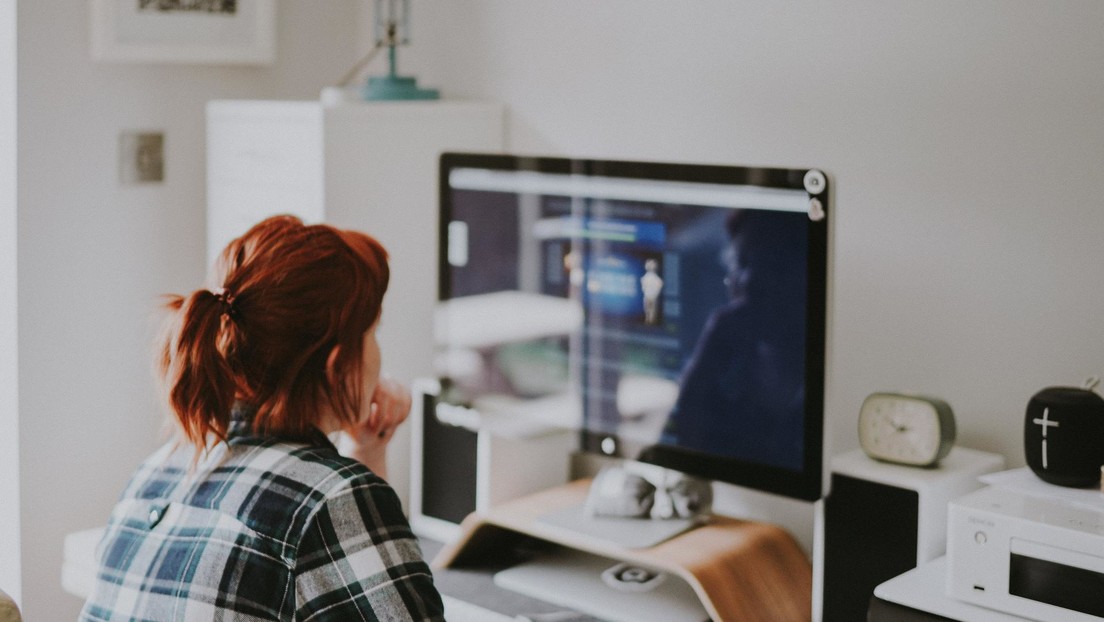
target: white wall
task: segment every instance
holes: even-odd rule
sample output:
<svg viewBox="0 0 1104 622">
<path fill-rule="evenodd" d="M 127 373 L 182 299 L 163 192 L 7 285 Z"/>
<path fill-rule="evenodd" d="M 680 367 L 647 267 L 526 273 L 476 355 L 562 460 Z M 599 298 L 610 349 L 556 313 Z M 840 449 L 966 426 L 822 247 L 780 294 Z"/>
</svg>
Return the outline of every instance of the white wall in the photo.
<svg viewBox="0 0 1104 622">
<path fill-rule="evenodd" d="M 16 310 L 16 190 L 16 109 L 15 0 L 0 0 L 0 589 L 20 600 L 21 585 L 19 573 L 19 482 L 18 405 L 17 382 L 18 372 Z"/>
<path fill-rule="evenodd" d="M 59 582 L 63 534 L 105 523 L 112 502 L 137 463 L 158 441 L 160 426 L 149 363 L 153 311 L 160 293 L 189 291 L 201 285 L 205 274 L 204 102 L 218 98 L 316 98 L 322 87 L 339 79 L 358 56 L 362 6 L 357 0 L 279 3 L 276 64 L 268 67 L 236 67 L 96 64 L 89 59 L 88 3 L 32 0 L 18 3 L 18 238 L 19 400 L 23 602 L 28 620 L 74 620 L 81 602 L 62 592 Z M 156 129 L 165 132 L 166 178 L 163 184 L 124 187 L 117 184 L 117 143 L 120 130 Z M 8 203 L 0 201 L 3 235 L 8 235 Z M 12 279 L 8 261 L 0 273 L 0 292 Z M 11 306 L 5 296 L 0 314 Z M 12 167 L 0 166 L 2 176 Z"/>
<path fill-rule="evenodd" d="M 824 168 L 834 178 L 836 220 L 834 302 L 828 409 L 829 436 L 837 452 L 856 447 L 855 418 L 863 397 L 876 390 L 911 390 L 945 397 L 956 411 L 960 445 L 1003 453 L 1012 465 L 1022 465 L 1021 420 L 1030 395 L 1049 384 L 1075 384 L 1104 371 L 1104 226 L 1100 168 L 1104 163 L 1104 37 L 1104 4 L 1094 0 L 979 0 L 768 2 L 633 0 L 586 1 L 455 0 L 446 4 L 421 0 L 415 5 L 412 47 L 399 60 L 423 85 L 441 87 L 445 94 L 505 102 L 510 110 L 509 146 L 522 153 Z"/>
</svg>

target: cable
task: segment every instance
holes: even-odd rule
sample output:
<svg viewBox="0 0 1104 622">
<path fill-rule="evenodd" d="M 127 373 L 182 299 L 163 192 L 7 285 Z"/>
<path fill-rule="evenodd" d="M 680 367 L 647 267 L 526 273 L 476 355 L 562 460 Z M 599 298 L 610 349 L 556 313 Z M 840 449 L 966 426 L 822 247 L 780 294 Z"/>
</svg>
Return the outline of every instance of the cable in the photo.
<svg viewBox="0 0 1104 622">
<path fill-rule="evenodd" d="M 337 85 L 339 87 L 345 87 L 351 83 L 359 74 L 364 67 L 370 63 L 379 52 L 389 41 L 380 40 L 341 78 Z"/>
</svg>

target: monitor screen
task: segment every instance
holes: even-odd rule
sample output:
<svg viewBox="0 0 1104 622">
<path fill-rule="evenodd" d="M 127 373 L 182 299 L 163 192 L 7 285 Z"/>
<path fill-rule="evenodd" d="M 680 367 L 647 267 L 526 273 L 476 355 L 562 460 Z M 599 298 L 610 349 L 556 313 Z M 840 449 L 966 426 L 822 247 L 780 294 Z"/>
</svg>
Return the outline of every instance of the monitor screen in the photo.
<svg viewBox="0 0 1104 622">
<path fill-rule="evenodd" d="M 822 172 L 810 170 L 449 153 L 442 156 L 437 372 L 449 382 L 451 400 L 464 402 L 507 429 L 523 430 L 549 426 L 577 428 L 583 450 L 651 463 L 693 475 L 802 499 L 817 499 L 822 495 L 823 427 L 829 207 L 827 181 Z"/>
</svg>

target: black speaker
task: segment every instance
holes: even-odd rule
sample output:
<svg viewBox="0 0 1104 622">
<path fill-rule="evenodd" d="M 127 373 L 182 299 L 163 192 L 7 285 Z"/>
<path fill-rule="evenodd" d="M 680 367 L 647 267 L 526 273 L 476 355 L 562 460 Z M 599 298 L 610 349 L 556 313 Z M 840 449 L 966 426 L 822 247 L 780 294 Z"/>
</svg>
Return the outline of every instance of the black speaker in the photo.
<svg viewBox="0 0 1104 622">
<path fill-rule="evenodd" d="M 1035 394 L 1028 403 L 1024 424 L 1024 446 L 1026 463 L 1036 475 L 1046 482 L 1066 487 L 1095 487 L 1101 482 L 1101 468 L 1104 464 L 1104 398 L 1089 389 L 1066 387 L 1049 387 Z"/>
<path fill-rule="evenodd" d="M 825 501 L 825 547 L 823 620 L 827 622 L 860 621 L 866 619 L 868 605 L 876 585 L 916 567 L 919 508 L 918 491 L 884 484 L 837 473 L 831 475 L 831 493 Z M 877 526 L 872 524 L 872 508 L 877 508 Z"/>
<path fill-rule="evenodd" d="M 476 508 L 477 458 L 477 433 L 464 428 L 443 423 L 435 416 L 423 418 L 420 456 L 414 457 L 421 462 L 421 514 L 450 523 L 458 524 Z M 434 413 L 438 396 L 423 392 L 420 396 L 423 401 L 423 412 Z"/>
<path fill-rule="evenodd" d="M 568 482 L 571 453 L 578 444 L 575 430 L 526 425 L 523 419 L 510 413 L 481 413 L 465 405 L 453 403 L 447 398 L 447 382 L 421 377 L 412 383 L 413 405 L 410 419 L 412 443 L 411 450 L 410 523 L 416 534 L 444 542 L 450 541 L 459 534 L 459 523 L 469 514 L 520 496 Z"/>
</svg>

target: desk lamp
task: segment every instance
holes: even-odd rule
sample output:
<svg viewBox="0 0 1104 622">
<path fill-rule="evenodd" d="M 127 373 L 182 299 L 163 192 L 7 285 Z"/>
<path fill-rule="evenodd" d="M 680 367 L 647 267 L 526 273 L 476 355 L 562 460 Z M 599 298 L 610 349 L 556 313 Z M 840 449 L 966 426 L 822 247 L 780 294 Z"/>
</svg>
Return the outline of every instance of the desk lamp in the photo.
<svg viewBox="0 0 1104 622">
<path fill-rule="evenodd" d="M 410 43 L 409 29 L 409 0 L 375 0 L 375 22 L 374 35 L 376 42 L 373 52 L 364 62 L 368 60 L 382 47 L 388 47 L 389 71 L 386 76 L 370 76 L 361 91 L 362 98 L 370 101 L 389 100 L 432 100 L 439 99 L 438 90 L 418 88 L 415 77 L 398 76 L 397 71 L 397 46 Z"/>
</svg>

